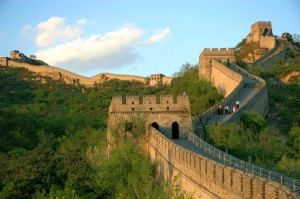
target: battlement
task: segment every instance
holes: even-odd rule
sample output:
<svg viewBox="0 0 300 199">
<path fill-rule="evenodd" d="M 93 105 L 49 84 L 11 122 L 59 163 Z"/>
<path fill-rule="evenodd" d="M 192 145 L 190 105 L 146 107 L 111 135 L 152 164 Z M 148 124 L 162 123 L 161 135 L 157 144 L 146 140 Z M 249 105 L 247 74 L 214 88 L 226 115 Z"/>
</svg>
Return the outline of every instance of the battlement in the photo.
<svg viewBox="0 0 300 199">
<path fill-rule="evenodd" d="M 271 21 L 259 21 L 251 25 L 251 28 L 255 28 L 259 26 L 262 26 L 271 27 Z"/>
<path fill-rule="evenodd" d="M 166 75 L 160 74 L 151 74 L 151 77 L 160 76 L 164 76 Z"/>
<path fill-rule="evenodd" d="M 202 56 L 202 54 L 205 55 L 234 55 L 234 48 L 219 48 L 221 49 L 215 48 L 211 48 L 213 49 L 208 48 L 204 48 L 204 49 L 201 54 Z"/>
<path fill-rule="evenodd" d="M 173 95 L 163 95 L 159 97 L 155 95 L 146 95 L 141 98 L 138 96 L 126 96 L 125 101 L 122 96 L 114 96 L 111 103 L 110 108 L 109 107 L 111 113 L 114 112 L 148 112 L 175 111 L 186 111 L 190 112 L 190 105 L 188 96 L 184 95 L 178 96 L 174 98 Z"/>
</svg>

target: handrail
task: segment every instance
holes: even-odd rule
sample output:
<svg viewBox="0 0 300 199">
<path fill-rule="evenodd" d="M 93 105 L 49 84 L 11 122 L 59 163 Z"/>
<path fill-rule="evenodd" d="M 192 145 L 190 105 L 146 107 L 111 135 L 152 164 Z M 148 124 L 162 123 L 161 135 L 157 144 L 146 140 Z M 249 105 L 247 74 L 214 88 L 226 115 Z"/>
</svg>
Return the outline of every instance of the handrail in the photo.
<svg viewBox="0 0 300 199">
<path fill-rule="evenodd" d="M 220 163 L 240 170 L 249 173 L 253 174 L 271 181 L 279 183 L 288 187 L 295 191 L 295 192 L 300 193 L 300 180 L 295 179 L 291 177 L 283 175 L 279 173 L 265 169 L 261 167 L 255 165 L 244 161 L 234 157 L 211 145 L 201 139 L 189 131 L 182 132 L 181 130 L 180 134 L 182 135 L 181 138 L 189 140 L 191 142 L 198 147 L 203 151 L 207 153 Z"/>
</svg>

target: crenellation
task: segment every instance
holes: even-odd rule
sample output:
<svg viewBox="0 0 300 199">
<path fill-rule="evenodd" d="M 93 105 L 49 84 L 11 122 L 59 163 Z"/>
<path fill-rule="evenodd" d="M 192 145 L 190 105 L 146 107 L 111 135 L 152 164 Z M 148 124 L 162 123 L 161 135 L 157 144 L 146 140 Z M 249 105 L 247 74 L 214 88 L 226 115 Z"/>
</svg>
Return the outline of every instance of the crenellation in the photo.
<svg viewBox="0 0 300 199">
<path fill-rule="evenodd" d="M 161 100 L 160 103 L 166 105 L 171 105 L 175 104 L 174 100 L 173 95 L 163 95 L 165 96 L 161 96 Z M 179 98 L 181 97 L 179 96 L 177 96 L 177 101 L 178 99 Z M 181 103 L 180 101 L 179 103 Z"/>
<path fill-rule="evenodd" d="M 139 96 L 126 96 L 126 105 L 131 105 L 129 106 L 134 105 L 139 105 L 140 103 Z"/>
<path fill-rule="evenodd" d="M 157 96 L 155 95 L 145 95 L 147 96 L 143 96 L 143 104 L 146 104 L 144 105 L 149 104 L 150 106 L 150 104 L 154 105 L 152 104 L 157 104 Z"/>
</svg>

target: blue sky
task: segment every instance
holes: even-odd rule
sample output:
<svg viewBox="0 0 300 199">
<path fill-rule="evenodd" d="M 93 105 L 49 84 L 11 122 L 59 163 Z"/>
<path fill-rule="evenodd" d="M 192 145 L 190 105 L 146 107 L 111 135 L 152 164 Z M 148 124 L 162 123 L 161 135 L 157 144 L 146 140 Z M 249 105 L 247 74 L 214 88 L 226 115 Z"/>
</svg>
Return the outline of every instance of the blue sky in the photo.
<svg viewBox="0 0 300 199">
<path fill-rule="evenodd" d="M 300 34 L 300 0 L 254 0 L 250 1 L 230 0 L 211 0 L 207 1 L 199 0 L 153 0 L 149 1 L 133 0 L 87 0 L 83 1 L 75 0 L 0 0 L 0 56 L 9 56 L 10 50 L 19 50 L 28 56 L 34 54 L 49 64 L 86 76 L 92 76 L 102 72 L 148 76 L 155 73 L 160 73 L 170 76 L 179 69 L 181 65 L 187 62 L 194 64 L 198 63 L 198 57 L 204 48 L 214 48 L 233 47 L 250 33 L 251 24 L 259 21 L 272 21 L 273 34 L 281 36 L 284 31 L 293 34 Z"/>
</svg>

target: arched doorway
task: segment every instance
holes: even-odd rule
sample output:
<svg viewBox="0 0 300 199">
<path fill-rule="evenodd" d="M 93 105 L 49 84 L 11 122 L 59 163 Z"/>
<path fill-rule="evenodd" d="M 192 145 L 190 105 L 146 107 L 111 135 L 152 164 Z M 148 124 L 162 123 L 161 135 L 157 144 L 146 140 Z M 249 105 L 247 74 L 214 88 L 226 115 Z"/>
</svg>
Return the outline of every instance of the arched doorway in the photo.
<svg viewBox="0 0 300 199">
<path fill-rule="evenodd" d="M 179 139 L 179 126 L 177 122 L 173 122 L 172 125 L 172 139 Z"/>
<path fill-rule="evenodd" d="M 268 35 L 269 33 L 269 32 L 268 28 L 265 28 L 262 34 L 264 36 Z"/>
<path fill-rule="evenodd" d="M 159 125 L 155 122 L 154 122 L 150 125 L 153 127 L 158 130 L 159 130 Z"/>
</svg>

